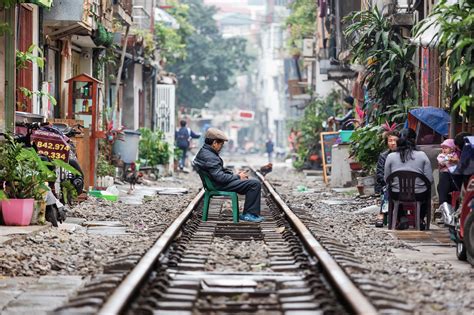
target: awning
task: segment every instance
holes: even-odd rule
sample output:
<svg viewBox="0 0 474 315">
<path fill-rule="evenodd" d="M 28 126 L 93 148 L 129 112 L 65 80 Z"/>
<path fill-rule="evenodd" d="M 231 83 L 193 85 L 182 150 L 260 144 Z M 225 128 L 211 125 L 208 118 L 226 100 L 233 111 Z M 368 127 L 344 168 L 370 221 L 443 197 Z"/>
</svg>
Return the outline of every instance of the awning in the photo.
<svg viewBox="0 0 474 315">
<path fill-rule="evenodd" d="M 439 134 L 443 136 L 448 136 L 449 130 L 450 116 L 447 112 L 440 108 L 432 107 L 424 107 L 420 108 L 417 108 L 409 111 L 408 118 L 408 126 L 411 127 L 416 124 L 416 120 L 420 121 L 432 129 Z"/>
<path fill-rule="evenodd" d="M 426 47 L 431 47 L 433 48 L 438 46 L 439 39 L 441 32 L 441 26 L 438 21 L 439 17 L 438 15 L 433 15 L 426 17 L 426 22 L 429 26 L 421 30 L 424 30 L 417 34 L 409 40 L 414 44 L 419 45 Z M 448 6 L 456 4 L 458 0 L 447 0 L 446 5 Z"/>
<path fill-rule="evenodd" d="M 25 3 L 30 3 L 38 5 L 42 7 L 48 8 L 52 8 L 51 7 L 53 3 L 53 0 L 31 0 L 29 1 L 25 1 Z"/>
</svg>

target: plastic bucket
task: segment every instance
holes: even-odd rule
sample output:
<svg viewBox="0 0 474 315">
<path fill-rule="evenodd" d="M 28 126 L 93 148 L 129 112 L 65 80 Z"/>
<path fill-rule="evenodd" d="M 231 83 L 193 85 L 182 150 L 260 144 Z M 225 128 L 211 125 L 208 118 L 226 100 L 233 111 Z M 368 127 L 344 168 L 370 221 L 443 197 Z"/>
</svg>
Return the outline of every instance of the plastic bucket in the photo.
<svg viewBox="0 0 474 315">
<path fill-rule="evenodd" d="M 2 206 L 2 211 L 3 219 L 5 224 L 10 226 L 17 225 L 22 226 L 26 226 L 30 224 L 33 212 L 34 203 L 34 199 L 10 199 L 8 200 L 4 200 L 1 202 Z"/>
<path fill-rule="evenodd" d="M 123 141 L 119 140 L 115 141 L 113 148 L 113 153 L 119 155 L 121 160 L 126 163 L 130 163 L 135 162 L 138 158 L 138 152 L 140 136 L 140 132 L 131 130 L 124 130 L 124 134 Z"/>
<path fill-rule="evenodd" d="M 345 143 L 350 142 L 350 138 L 354 131 L 352 130 L 341 130 L 339 134 L 340 138 L 342 143 Z"/>
</svg>

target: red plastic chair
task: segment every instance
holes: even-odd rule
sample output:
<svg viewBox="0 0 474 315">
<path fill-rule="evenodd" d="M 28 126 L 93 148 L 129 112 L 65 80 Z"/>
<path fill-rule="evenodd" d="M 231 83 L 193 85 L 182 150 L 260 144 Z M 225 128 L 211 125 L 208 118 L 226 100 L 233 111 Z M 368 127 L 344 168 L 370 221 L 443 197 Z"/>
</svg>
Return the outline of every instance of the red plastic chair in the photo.
<svg viewBox="0 0 474 315">
<path fill-rule="evenodd" d="M 431 217 L 431 184 L 425 175 L 411 171 L 396 171 L 388 176 L 387 180 L 389 200 L 388 225 L 388 229 L 395 229 L 398 219 L 398 211 L 401 203 L 416 203 L 416 208 L 415 215 L 416 229 L 420 230 L 421 214 L 421 204 L 426 203 L 426 214 L 427 218 L 426 223 L 426 230 L 429 230 Z M 415 183 L 417 178 L 420 178 L 425 184 L 427 190 L 421 193 L 415 193 Z M 398 180 L 399 186 L 399 192 L 394 192 L 392 189 L 392 184 L 394 180 Z"/>
</svg>

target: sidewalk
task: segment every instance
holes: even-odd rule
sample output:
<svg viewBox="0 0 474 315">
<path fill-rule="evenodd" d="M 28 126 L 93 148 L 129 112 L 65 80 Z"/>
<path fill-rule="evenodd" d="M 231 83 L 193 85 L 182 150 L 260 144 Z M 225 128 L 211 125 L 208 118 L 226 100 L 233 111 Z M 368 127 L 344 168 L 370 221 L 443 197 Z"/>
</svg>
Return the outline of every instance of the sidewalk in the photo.
<svg viewBox="0 0 474 315">
<path fill-rule="evenodd" d="M 66 302 L 69 298 L 79 287 L 83 285 L 84 281 L 81 276 L 43 276 L 39 278 L 28 277 L 0 278 L 0 313 L 3 315 L 27 315 L 25 314 L 45 315 Z"/>
<path fill-rule="evenodd" d="M 51 225 L 49 223 L 45 225 L 16 226 L 6 226 L 0 225 L 0 244 L 8 244 L 13 240 L 19 238 L 25 238 L 28 236 L 50 228 Z"/>
</svg>

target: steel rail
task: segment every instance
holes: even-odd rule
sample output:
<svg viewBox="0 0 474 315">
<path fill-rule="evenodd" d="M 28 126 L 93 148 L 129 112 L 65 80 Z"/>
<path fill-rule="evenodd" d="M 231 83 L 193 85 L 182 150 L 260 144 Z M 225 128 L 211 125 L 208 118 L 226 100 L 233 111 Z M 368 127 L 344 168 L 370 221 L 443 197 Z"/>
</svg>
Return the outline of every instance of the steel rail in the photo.
<svg viewBox="0 0 474 315">
<path fill-rule="evenodd" d="M 333 285 L 338 294 L 344 298 L 352 312 L 356 314 L 367 315 L 378 314 L 377 310 L 364 294 L 359 290 L 348 276 L 335 260 L 331 256 L 316 239 L 304 224 L 293 212 L 286 204 L 268 181 L 258 172 L 255 172 L 278 205 L 285 213 L 290 222 L 298 233 L 305 244 L 309 252 L 317 258 L 327 276 Z"/>
<path fill-rule="evenodd" d="M 123 311 L 130 300 L 137 290 L 139 286 L 146 278 L 152 270 L 156 262 L 162 253 L 168 246 L 178 232 L 183 223 L 187 220 L 202 198 L 204 194 L 204 190 L 202 189 L 191 202 L 187 207 L 173 222 L 158 239 L 155 243 L 140 260 L 134 268 L 114 291 L 105 304 L 100 309 L 98 314 L 103 315 L 108 315 L 119 314 Z"/>
</svg>

